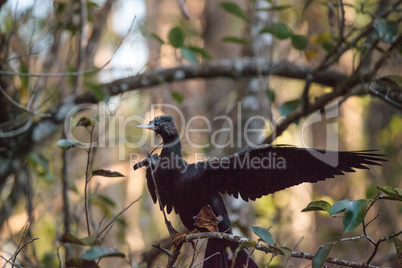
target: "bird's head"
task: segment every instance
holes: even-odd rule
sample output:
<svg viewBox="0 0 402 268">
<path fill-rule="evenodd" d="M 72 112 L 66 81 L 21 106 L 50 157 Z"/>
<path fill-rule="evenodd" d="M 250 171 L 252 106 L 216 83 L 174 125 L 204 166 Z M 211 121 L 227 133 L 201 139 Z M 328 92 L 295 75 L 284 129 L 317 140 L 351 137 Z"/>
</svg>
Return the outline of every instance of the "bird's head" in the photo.
<svg viewBox="0 0 402 268">
<path fill-rule="evenodd" d="M 151 121 L 146 125 L 138 125 L 137 127 L 141 128 L 148 129 L 155 131 L 155 133 L 160 135 L 164 140 L 169 139 L 176 138 L 178 134 L 172 117 L 170 116 L 159 116 L 161 117 L 157 117 Z"/>
</svg>

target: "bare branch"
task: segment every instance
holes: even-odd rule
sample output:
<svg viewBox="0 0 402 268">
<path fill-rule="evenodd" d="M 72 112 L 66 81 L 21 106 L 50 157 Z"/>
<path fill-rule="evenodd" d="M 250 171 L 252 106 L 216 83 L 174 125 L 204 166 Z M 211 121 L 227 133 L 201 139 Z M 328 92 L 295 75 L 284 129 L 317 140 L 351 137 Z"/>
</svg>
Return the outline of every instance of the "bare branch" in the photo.
<svg viewBox="0 0 402 268">
<path fill-rule="evenodd" d="M 84 198 L 85 206 L 85 217 L 86 219 L 88 236 L 91 236 L 89 220 L 89 216 L 88 199 L 88 185 L 91 178 L 89 174 L 90 173 L 89 168 L 90 170 L 91 153 L 92 149 L 93 133 L 95 125 L 96 124 L 93 124 L 91 130 L 89 130 L 90 137 L 90 141 L 89 148 L 87 152 L 87 160 L 85 178 Z"/>
<path fill-rule="evenodd" d="M 268 137 L 261 142 L 269 145 L 270 144 L 287 129 L 289 125 L 307 115 L 324 107 L 333 101 L 337 98 L 344 95 L 346 90 L 347 91 L 351 90 L 358 82 L 355 78 L 351 78 L 344 81 L 332 92 L 324 95 L 316 99 L 314 103 L 306 107 L 297 109 L 277 125 L 274 132 Z"/>
<path fill-rule="evenodd" d="M 209 259 L 215 256 L 220 254 L 220 252 L 217 252 L 209 256 L 199 263 L 194 266 L 193 268 L 195 268 L 199 266 Z M 191 268 L 191 266 L 189 267 Z"/>
<path fill-rule="evenodd" d="M 345 12 L 343 2 L 342 0 L 338 0 L 338 28 L 339 34 L 338 45 L 341 45 L 344 40 L 344 36 L 345 20 Z"/>
<path fill-rule="evenodd" d="M 175 263 L 177 259 L 180 254 L 180 251 L 183 245 L 183 242 L 181 242 L 177 245 L 175 245 L 172 253 L 169 257 L 167 266 L 165 267 L 169 268 L 173 268 Z M 187 241 L 190 242 L 190 241 L 191 240 Z"/>
<path fill-rule="evenodd" d="M 171 252 L 164 248 L 158 243 L 159 244 L 153 244 L 152 247 L 153 247 L 160 250 L 168 256 L 170 257 L 172 254 Z"/>
<path fill-rule="evenodd" d="M 310 67 L 297 65 L 287 62 L 272 62 L 268 59 L 245 57 L 246 58 L 228 59 L 207 62 L 197 65 L 182 65 L 174 68 L 164 69 L 159 68 L 142 74 L 121 79 L 102 85 L 104 92 L 114 95 L 128 91 L 131 89 L 137 89 L 155 86 L 160 84 L 198 78 L 205 78 L 226 77 L 235 79 L 241 77 L 264 75 L 273 75 L 298 79 L 305 79 L 314 69 Z M 314 77 L 313 82 L 332 87 L 336 86 L 341 81 L 347 77 L 347 75 L 333 71 L 322 71 Z"/>
<path fill-rule="evenodd" d="M 233 234 L 224 233 L 216 232 L 201 232 L 199 233 L 191 234 L 187 235 L 179 245 L 175 245 L 175 247 L 171 257 L 170 256 L 169 261 L 175 257 L 174 261 L 176 260 L 180 252 L 181 247 L 184 242 L 190 242 L 197 239 L 214 238 L 222 239 L 234 242 L 240 243 L 249 242 L 253 242 L 246 238 L 240 237 Z M 359 267 L 376 268 L 377 266 L 368 265 L 364 263 L 349 262 L 344 260 L 329 257 L 325 262 L 348 267 Z M 283 253 L 276 248 L 268 245 L 266 246 L 256 243 L 255 249 L 266 253 L 270 253 L 283 255 Z M 314 255 L 302 252 L 298 252 L 292 251 L 289 256 L 296 258 L 312 260 L 314 257 Z"/>
<path fill-rule="evenodd" d="M 26 123 L 24 125 L 17 129 L 12 130 L 7 132 L 2 132 L 4 131 L 0 130 L 0 138 L 7 138 L 16 136 L 21 134 L 29 130 L 32 125 L 33 121 L 33 117 L 31 115 L 30 117 Z"/>
<path fill-rule="evenodd" d="M 15 101 L 6 93 L 4 89 L 0 86 L 0 91 L 8 101 L 18 108 L 33 115 L 35 115 L 41 117 L 49 117 L 52 115 L 48 113 L 46 114 L 40 113 L 32 110 L 27 107 L 22 106 L 22 105 Z"/>
<path fill-rule="evenodd" d="M 98 68 L 94 68 L 86 70 L 73 72 L 53 73 L 25 73 L 9 71 L 0 70 L 0 75 L 10 76 L 31 77 L 39 77 L 43 78 L 50 77 L 58 77 L 77 76 L 81 76 L 87 74 L 95 73 L 103 69 L 107 66 L 109 65 L 117 51 L 120 47 L 125 39 L 131 31 L 133 27 L 136 18 L 134 16 L 134 18 L 130 27 L 126 34 L 122 37 L 119 43 L 115 49 L 113 53 L 113 55 L 105 64 Z"/>
<path fill-rule="evenodd" d="M 7 259 L 1 255 L 0 254 L 0 258 L 2 258 L 5 262 L 4 266 L 1 267 L 4 268 L 5 268 L 7 263 L 11 264 L 12 266 L 16 266 L 18 268 L 23 268 L 22 266 L 12 261 Z"/>
</svg>

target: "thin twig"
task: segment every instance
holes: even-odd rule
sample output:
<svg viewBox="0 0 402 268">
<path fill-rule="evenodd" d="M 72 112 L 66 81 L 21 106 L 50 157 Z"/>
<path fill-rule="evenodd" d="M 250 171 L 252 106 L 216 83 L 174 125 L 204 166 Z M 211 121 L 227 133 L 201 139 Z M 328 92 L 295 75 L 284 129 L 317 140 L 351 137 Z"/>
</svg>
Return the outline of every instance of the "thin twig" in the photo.
<svg viewBox="0 0 402 268">
<path fill-rule="evenodd" d="M 20 128 L 16 129 L 6 132 L 4 132 L 0 130 L 0 138 L 7 138 L 16 136 L 21 134 L 27 131 L 32 126 L 34 118 L 31 116 L 29 116 L 29 118 L 27 122 L 22 126 Z"/>
<path fill-rule="evenodd" d="M 215 256 L 220 254 L 220 252 L 217 252 L 209 256 L 199 263 L 194 266 L 193 268 L 197 268 L 196 267 L 202 264 L 206 261 Z"/>
<path fill-rule="evenodd" d="M 49 113 L 42 113 L 34 111 L 22 105 L 11 98 L 1 86 L 0 87 L 0 91 L 6 99 L 16 107 L 22 110 L 31 114 L 39 117 L 46 118 L 51 117 L 51 114 Z"/>
<path fill-rule="evenodd" d="M 180 251 L 184 243 L 184 242 L 182 239 L 179 243 L 174 245 L 174 248 L 171 256 L 169 256 L 168 263 L 166 267 L 167 268 L 173 268 L 176 261 L 181 252 Z"/>
<path fill-rule="evenodd" d="M 390 235 L 390 236 L 379 239 L 375 244 L 374 250 L 373 251 L 371 255 L 368 259 L 366 263 L 366 265 L 369 265 L 375 256 L 381 243 L 390 239 L 394 237 L 398 236 L 402 234 L 402 230 L 395 233 Z"/>
<path fill-rule="evenodd" d="M 271 257 L 269 261 L 266 265 L 265 267 L 268 268 L 270 263 L 272 262 L 275 257 L 276 256 L 278 255 L 273 253 L 272 252 Z"/>
<path fill-rule="evenodd" d="M 106 210 L 98 224 L 98 226 L 97 237 L 99 235 L 100 229 L 103 222 L 106 218 L 107 214 Z"/>
<path fill-rule="evenodd" d="M 365 235 L 358 235 L 360 236 L 352 237 L 342 238 L 336 241 L 340 242 L 349 241 L 357 240 L 363 238 L 365 238 Z"/>
<path fill-rule="evenodd" d="M 7 259 L 1 255 L 0 254 L 0 258 L 2 258 L 5 262 L 5 264 L 1 267 L 4 268 L 5 268 L 7 264 L 8 263 L 12 265 L 12 266 L 16 266 L 18 268 L 23 268 L 23 266 L 21 266 L 18 264 L 9 260 L 10 259 Z"/>
<path fill-rule="evenodd" d="M 107 236 L 113 227 L 114 221 L 107 229 L 105 233 L 105 234 L 101 240 L 100 238 L 100 244 L 103 244 L 104 241 Z"/>
<path fill-rule="evenodd" d="M 371 223 L 377 219 L 381 214 L 382 213 L 378 213 L 377 215 L 366 224 L 365 225 L 366 227 Z"/>
<path fill-rule="evenodd" d="M 86 70 L 73 72 L 53 73 L 26 73 L 7 71 L 0 70 L 0 75 L 10 76 L 31 77 L 61 77 L 78 76 L 82 76 L 82 75 L 94 73 L 104 69 L 104 68 L 108 66 L 113 59 L 113 55 L 105 64 L 98 68 L 94 68 Z M 115 54 L 122 44 L 125 39 L 131 31 L 133 27 L 136 18 L 135 16 L 129 28 L 128 32 L 122 37 L 118 45 L 115 49 L 113 53 L 114 56 Z"/>
<path fill-rule="evenodd" d="M 59 255 L 59 250 L 60 246 L 57 247 L 57 252 L 56 252 L 59 266 L 58 264 L 58 267 L 61 268 L 62 267 L 61 262 L 60 253 Z M 68 260 L 67 255 L 65 259 Z"/>
<path fill-rule="evenodd" d="M 30 240 L 23 244 L 14 254 L 13 261 L 15 262 L 16 259 L 18 255 L 24 247 L 31 243 L 35 242 L 33 241 L 40 239 L 38 238 L 34 238 Z"/>
<path fill-rule="evenodd" d="M 91 130 L 89 131 L 90 135 L 90 141 L 89 148 L 87 152 L 87 161 L 85 177 L 84 199 L 85 205 L 85 212 L 87 228 L 88 236 L 92 235 L 91 234 L 89 220 L 88 198 L 88 184 L 90 179 L 89 176 L 89 170 L 90 166 L 91 154 L 92 146 L 93 132 L 95 125 L 96 124 L 93 124 Z"/>
<path fill-rule="evenodd" d="M 169 257 L 173 254 L 168 250 L 160 246 L 159 242 L 158 244 L 154 244 L 151 246 L 162 251 L 163 252 Z"/>
<path fill-rule="evenodd" d="M 62 190 L 62 200 L 63 204 L 62 208 L 63 214 L 63 225 L 64 233 L 70 233 L 71 219 L 70 209 L 69 190 L 69 164 L 71 159 L 71 155 L 70 151 L 62 150 L 62 172 L 61 176 L 62 186 L 61 184 Z M 65 259 L 68 260 L 71 255 L 71 249 L 69 243 L 64 243 Z M 67 137 L 65 132 L 62 130 L 62 139 L 65 139 Z"/>
<path fill-rule="evenodd" d="M 195 260 L 198 255 L 197 247 L 199 240 L 197 239 L 194 246 L 193 247 L 194 250 L 191 262 L 189 266 L 189 268 L 192 268 L 194 264 Z"/>
<path fill-rule="evenodd" d="M 312 75 L 308 75 L 306 79 L 306 83 L 304 89 L 302 93 L 302 101 L 303 109 L 305 112 L 308 108 L 310 104 L 309 96 L 309 92 L 311 84 L 311 82 L 313 79 L 313 75 L 311 74 Z"/>
<path fill-rule="evenodd" d="M 339 37 L 338 42 L 336 46 L 338 46 L 342 44 L 344 40 L 344 36 L 345 20 L 345 12 L 343 2 L 342 0 L 338 0 L 338 14 L 339 12 L 338 19 L 338 33 Z"/>
<path fill-rule="evenodd" d="M 20 249 L 23 241 L 28 231 L 29 225 L 29 224 L 30 223 L 26 224 L 24 228 L 22 237 L 21 238 L 17 247 L 17 251 L 14 253 L 10 259 L 11 260 L 14 262 L 16 261 L 16 258 L 19 252 L 18 250 Z"/>
<path fill-rule="evenodd" d="M 112 224 L 113 224 L 115 220 L 127 210 L 134 204 L 140 200 L 141 199 L 141 195 L 139 198 L 132 202 L 126 207 L 115 216 L 98 234 L 97 237 L 100 237 L 103 232 Z"/>
<path fill-rule="evenodd" d="M 294 247 L 293 246 L 293 251 L 296 251 L 297 248 L 301 242 L 304 238 L 305 237 L 301 237 Z M 287 267 L 288 261 L 289 263 L 290 258 L 286 258 L 286 260 L 283 266 L 286 267 Z M 275 256 L 274 254 L 273 257 Z"/>
</svg>

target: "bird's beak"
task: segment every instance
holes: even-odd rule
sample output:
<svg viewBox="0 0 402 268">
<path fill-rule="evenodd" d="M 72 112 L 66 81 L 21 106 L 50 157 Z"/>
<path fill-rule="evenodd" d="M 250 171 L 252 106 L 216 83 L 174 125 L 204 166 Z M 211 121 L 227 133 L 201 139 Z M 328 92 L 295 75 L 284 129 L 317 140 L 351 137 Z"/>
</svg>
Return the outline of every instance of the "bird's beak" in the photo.
<svg viewBox="0 0 402 268">
<path fill-rule="evenodd" d="M 135 127 L 140 128 L 154 130 L 155 130 L 155 125 L 153 124 L 149 124 L 145 125 L 138 125 Z"/>
</svg>

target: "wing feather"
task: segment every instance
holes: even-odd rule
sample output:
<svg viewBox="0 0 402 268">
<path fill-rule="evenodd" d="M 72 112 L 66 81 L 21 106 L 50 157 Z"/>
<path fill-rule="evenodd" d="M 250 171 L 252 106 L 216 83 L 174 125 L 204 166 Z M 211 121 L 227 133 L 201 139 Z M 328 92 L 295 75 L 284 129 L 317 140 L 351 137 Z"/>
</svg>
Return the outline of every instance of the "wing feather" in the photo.
<svg viewBox="0 0 402 268">
<path fill-rule="evenodd" d="M 208 179 L 208 184 L 215 188 L 218 192 L 230 194 L 237 198 L 239 194 L 244 200 L 248 201 L 248 199 L 254 200 L 259 197 L 273 193 L 280 190 L 306 182 L 316 182 L 330 178 L 334 178 L 337 175 L 344 175 L 345 172 L 355 172 L 355 169 L 370 169 L 365 165 L 381 165 L 383 155 L 374 153 L 372 150 L 348 152 L 344 152 L 306 149 L 287 146 L 279 146 L 259 145 L 259 146 L 247 149 L 239 153 L 225 157 L 219 160 L 207 161 L 196 163 L 195 167 L 204 169 L 204 173 Z"/>
</svg>

